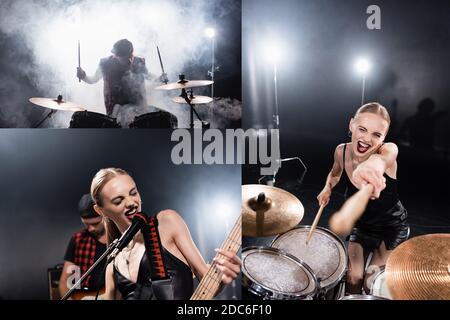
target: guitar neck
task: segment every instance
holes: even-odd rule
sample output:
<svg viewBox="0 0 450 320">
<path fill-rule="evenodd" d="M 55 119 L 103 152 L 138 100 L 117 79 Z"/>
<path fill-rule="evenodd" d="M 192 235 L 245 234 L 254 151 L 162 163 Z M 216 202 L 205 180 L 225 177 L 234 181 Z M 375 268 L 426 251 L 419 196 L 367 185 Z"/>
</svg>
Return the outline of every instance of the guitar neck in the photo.
<svg viewBox="0 0 450 320">
<path fill-rule="evenodd" d="M 218 290 L 221 284 L 222 273 L 217 267 L 215 262 L 213 262 L 204 276 L 200 282 L 197 288 L 191 298 L 191 300 L 210 300 L 214 297 Z M 240 247 L 242 242 L 241 215 L 240 215 L 237 220 L 230 233 L 224 241 L 221 247 L 221 249 L 235 253 L 237 253 Z M 216 254 L 215 258 L 220 258 L 225 257 L 220 254 Z"/>
</svg>

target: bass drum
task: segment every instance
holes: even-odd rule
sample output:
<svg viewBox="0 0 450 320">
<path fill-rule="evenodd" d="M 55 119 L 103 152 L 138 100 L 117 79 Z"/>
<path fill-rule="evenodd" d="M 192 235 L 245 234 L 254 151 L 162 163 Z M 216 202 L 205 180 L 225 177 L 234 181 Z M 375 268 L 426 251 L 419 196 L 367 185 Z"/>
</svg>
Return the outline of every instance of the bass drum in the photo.
<svg viewBox="0 0 450 320">
<path fill-rule="evenodd" d="M 309 267 L 304 263 L 293 256 L 274 248 L 262 247 L 249 247 L 242 250 L 242 277 L 243 295 L 244 299 L 251 300 L 312 300 L 316 295 L 318 288 L 317 278 Z"/>
<path fill-rule="evenodd" d="M 85 111 L 78 111 L 73 114 L 71 119 L 69 128 L 121 128 L 121 126 L 117 123 L 116 119 L 103 114 L 93 112 Z"/>
<path fill-rule="evenodd" d="M 129 125 L 129 128 L 149 128 L 176 129 L 178 126 L 178 121 L 176 116 L 168 112 L 164 111 L 156 111 L 158 112 L 153 112 L 145 114 L 135 117 L 134 121 Z"/>
</svg>

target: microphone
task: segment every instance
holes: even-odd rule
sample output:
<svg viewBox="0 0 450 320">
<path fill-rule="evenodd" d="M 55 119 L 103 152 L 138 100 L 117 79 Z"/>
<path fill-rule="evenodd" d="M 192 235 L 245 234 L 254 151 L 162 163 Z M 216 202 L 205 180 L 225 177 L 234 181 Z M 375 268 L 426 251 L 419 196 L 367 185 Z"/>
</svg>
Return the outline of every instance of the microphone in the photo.
<svg viewBox="0 0 450 320">
<path fill-rule="evenodd" d="M 138 231 L 147 224 L 147 216 L 143 213 L 136 213 L 132 219 L 132 223 L 126 231 L 122 235 L 117 242 L 114 249 L 108 258 L 107 263 L 108 265 L 115 258 L 120 251 L 128 245 Z"/>
</svg>

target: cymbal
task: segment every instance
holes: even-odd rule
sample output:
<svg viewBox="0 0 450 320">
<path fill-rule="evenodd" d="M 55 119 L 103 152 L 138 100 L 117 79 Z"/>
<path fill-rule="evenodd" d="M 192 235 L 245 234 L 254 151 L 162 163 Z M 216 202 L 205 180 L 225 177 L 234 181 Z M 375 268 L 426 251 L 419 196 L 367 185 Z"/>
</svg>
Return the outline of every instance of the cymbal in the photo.
<svg viewBox="0 0 450 320">
<path fill-rule="evenodd" d="M 214 100 L 210 97 L 204 96 L 195 96 L 195 97 L 191 99 L 191 104 L 195 105 L 198 104 L 207 104 L 213 101 Z M 171 99 L 173 100 L 172 101 L 179 104 L 187 104 L 186 100 L 182 97 L 175 97 Z"/>
<path fill-rule="evenodd" d="M 168 90 L 185 89 L 189 88 L 206 86 L 210 85 L 214 83 L 214 81 L 206 80 L 190 80 L 192 81 L 186 80 L 180 80 L 180 81 L 159 86 L 154 89 L 159 90 Z"/>
<path fill-rule="evenodd" d="M 87 110 L 80 105 L 79 105 L 72 102 L 65 101 L 61 99 L 57 99 L 41 98 L 36 97 L 34 98 L 30 98 L 29 101 L 34 104 L 37 105 L 55 110 L 72 111 L 74 112 L 79 111 L 85 111 Z"/>
<path fill-rule="evenodd" d="M 386 282 L 392 298 L 398 300 L 446 300 L 450 299 L 450 234 L 430 234 L 412 238 L 403 243 L 393 250 L 388 259 L 386 265 Z"/>
<path fill-rule="evenodd" d="M 263 185 L 242 185 L 242 232 L 244 236 L 270 236 L 285 232 L 299 224 L 303 217 L 304 213 L 304 208 L 300 201 L 295 196 L 284 190 L 274 187 Z"/>
</svg>

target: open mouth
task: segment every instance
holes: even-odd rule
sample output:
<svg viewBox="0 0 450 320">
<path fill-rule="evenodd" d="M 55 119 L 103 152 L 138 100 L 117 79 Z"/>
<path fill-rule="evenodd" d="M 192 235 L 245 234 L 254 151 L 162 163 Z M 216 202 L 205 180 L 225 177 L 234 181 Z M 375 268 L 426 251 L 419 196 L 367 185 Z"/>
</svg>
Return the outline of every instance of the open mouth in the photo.
<svg viewBox="0 0 450 320">
<path fill-rule="evenodd" d="M 139 208 L 135 207 L 125 212 L 125 216 L 128 218 L 131 218 L 137 213 L 138 209 Z"/>
<path fill-rule="evenodd" d="M 358 141 L 357 144 L 357 150 L 358 152 L 363 154 L 364 153 L 365 153 L 370 149 L 371 145 L 366 143 L 364 143 L 360 141 Z"/>
</svg>

